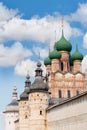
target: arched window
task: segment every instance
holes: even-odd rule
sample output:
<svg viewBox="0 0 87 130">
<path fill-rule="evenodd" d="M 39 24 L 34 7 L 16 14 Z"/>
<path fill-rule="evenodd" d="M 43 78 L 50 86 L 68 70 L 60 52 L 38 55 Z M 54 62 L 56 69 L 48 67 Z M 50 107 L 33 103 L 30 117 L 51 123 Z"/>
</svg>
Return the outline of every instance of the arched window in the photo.
<svg viewBox="0 0 87 130">
<path fill-rule="evenodd" d="M 40 110 L 40 115 L 42 115 L 42 110 Z"/>
<path fill-rule="evenodd" d="M 59 98 L 62 98 L 62 91 L 60 89 L 58 92 Z"/>
</svg>

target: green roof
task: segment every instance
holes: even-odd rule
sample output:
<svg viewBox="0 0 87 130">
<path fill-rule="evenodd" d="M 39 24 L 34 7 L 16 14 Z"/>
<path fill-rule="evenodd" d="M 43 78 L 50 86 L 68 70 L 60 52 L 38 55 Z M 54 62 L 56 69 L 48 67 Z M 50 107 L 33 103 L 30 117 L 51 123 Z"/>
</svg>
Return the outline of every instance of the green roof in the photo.
<svg viewBox="0 0 87 130">
<path fill-rule="evenodd" d="M 62 31 L 62 35 L 59 41 L 56 42 L 54 46 L 58 51 L 66 51 L 70 52 L 72 50 L 72 46 L 70 42 L 65 39 L 63 32 L 63 29 Z"/>
<path fill-rule="evenodd" d="M 51 51 L 49 55 L 50 59 L 60 59 L 61 57 L 60 51 L 59 53 L 55 48 L 52 52 Z"/>
<path fill-rule="evenodd" d="M 49 57 L 47 57 L 44 61 L 44 65 L 47 66 L 47 65 L 51 65 L 51 61 Z"/>
<path fill-rule="evenodd" d="M 83 57 L 83 55 L 79 52 L 77 44 L 76 45 L 76 50 L 74 54 L 72 54 L 72 58 L 73 62 L 74 60 L 78 60 L 82 61 Z"/>
</svg>

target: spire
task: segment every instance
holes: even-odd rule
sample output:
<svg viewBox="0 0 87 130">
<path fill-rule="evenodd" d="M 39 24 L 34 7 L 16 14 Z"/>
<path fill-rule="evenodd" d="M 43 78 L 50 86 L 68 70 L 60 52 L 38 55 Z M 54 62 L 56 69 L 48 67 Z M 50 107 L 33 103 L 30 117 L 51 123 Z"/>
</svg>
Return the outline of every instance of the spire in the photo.
<svg viewBox="0 0 87 130">
<path fill-rule="evenodd" d="M 78 33 L 76 31 L 76 51 L 78 51 L 78 39 L 77 36 L 78 38 Z"/>
<path fill-rule="evenodd" d="M 31 83 L 29 73 L 29 71 L 28 71 L 26 76 L 25 87 L 25 91 L 28 92 L 30 88 Z"/>
<path fill-rule="evenodd" d="M 62 16 L 62 36 L 64 36 L 63 30 L 64 26 L 64 16 Z"/>
<path fill-rule="evenodd" d="M 78 51 L 78 44 L 76 42 L 76 51 Z"/>
<path fill-rule="evenodd" d="M 37 67 L 35 71 L 36 75 L 35 73 L 35 79 L 30 88 L 30 92 L 35 91 L 48 91 L 48 87 L 47 83 L 44 82 L 44 78 L 42 74 L 43 71 L 41 67 L 42 65 L 40 61 L 37 62 Z"/>
<path fill-rule="evenodd" d="M 62 16 L 62 29 L 63 31 L 64 23 L 64 16 Z"/>
<path fill-rule="evenodd" d="M 15 85 L 14 87 L 12 97 L 13 99 L 17 100 L 17 89 Z"/>
<path fill-rule="evenodd" d="M 30 91 L 31 82 L 30 79 L 29 72 L 28 72 L 26 77 L 25 86 L 24 92 L 20 95 L 20 99 L 23 100 L 21 99 L 26 100 L 28 99 L 28 94 Z"/>
<path fill-rule="evenodd" d="M 38 77 L 36 76 L 41 76 L 42 78 L 42 74 L 43 70 L 41 68 L 42 65 L 40 61 L 38 61 L 37 65 L 37 69 L 35 70 L 36 74 L 35 76 Z"/>
</svg>

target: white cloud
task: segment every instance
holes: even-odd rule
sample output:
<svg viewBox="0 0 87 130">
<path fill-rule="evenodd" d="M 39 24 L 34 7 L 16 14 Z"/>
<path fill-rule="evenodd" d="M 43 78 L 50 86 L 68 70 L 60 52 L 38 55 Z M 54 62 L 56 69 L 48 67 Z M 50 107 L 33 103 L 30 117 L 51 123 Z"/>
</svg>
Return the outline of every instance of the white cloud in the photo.
<svg viewBox="0 0 87 130">
<path fill-rule="evenodd" d="M 82 72 L 85 73 L 87 69 L 87 55 L 85 55 L 82 61 Z"/>
<path fill-rule="evenodd" d="M 13 10 L 15 9 L 9 9 L 4 5 L 2 5 L 4 4 L 0 2 L 0 22 L 1 22 L 12 19 L 13 18 L 17 16 L 18 16 L 19 11 L 18 10 L 18 9 Z"/>
<path fill-rule="evenodd" d="M 29 20 L 25 20 L 18 18 L 17 17 L 10 20 L 0 27 L 0 42 L 14 40 L 20 41 L 25 40 L 32 40 L 37 42 L 46 43 L 50 43 L 50 45 L 53 45 L 55 41 L 55 29 L 56 31 L 56 40 L 58 40 L 60 38 L 61 34 L 61 23 L 60 19 L 56 16 L 57 17 L 53 16 L 46 16 L 42 18 L 37 19 L 39 18 L 33 18 Z M 75 33 L 77 32 L 79 32 L 77 33 L 81 35 L 81 30 L 80 30 L 76 28 L 72 28 L 69 24 L 69 23 L 65 21 L 64 24 L 64 33 L 66 37 L 67 38 L 69 39 L 73 34 L 75 37 Z"/>
<path fill-rule="evenodd" d="M 29 49 L 24 48 L 20 42 L 18 42 L 14 43 L 11 47 L 7 47 L 2 44 L 0 44 L 0 66 L 8 67 L 9 66 L 13 66 L 17 64 L 17 63 L 25 58 L 27 58 L 31 56 L 32 55 L 31 51 L 27 50 Z"/>
<path fill-rule="evenodd" d="M 67 16 L 68 20 L 72 21 L 76 21 L 79 22 L 85 26 L 87 26 L 87 3 L 81 3 L 83 4 L 80 3 L 78 8 L 77 8 L 76 12 L 73 13 L 69 16 Z"/>
<path fill-rule="evenodd" d="M 83 45 L 86 49 L 87 47 L 87 33 L 86 33 L 83 38 Z"/>
<path fill-rule="evenodd" d="M 29 74 L 33 76 L 34 76 L 34 71 L 36 67 L 36 62 L 29 59 L 21 61 L 17 64 L 16 63 L 15 70 L 15 74 L 20 75 L 26 75 L 29 70 Z"/>
<path fill-rule="evenodd" d="M 43 59 L 47 57 L 49 53 L 49 49 L 47 48 L 42 48 L 35 46 L 33 48 L 34 53 L 38 56 L 38 60 L 39 59 L 39 55 L 40 53 L 40 58 Z"/>
<path fill-rule="evenodd" d="M 16 64 L 15 69 L 15 74 L 20 75 L 22 76 L 27 74 L 28 70 L 30 75 L 32 77 L 36 76 L 35 75 L 35 70 L 37 66 L 35 65 L 38 63 L 30 59 L 25 59 L 27 60 L 24 60 Z M 42 61 L 41 60 L 42 66 L 42 68 L 44 72 L 43 74 L 45 75 L 45 66 L 44 66 Z"/>
</svg>

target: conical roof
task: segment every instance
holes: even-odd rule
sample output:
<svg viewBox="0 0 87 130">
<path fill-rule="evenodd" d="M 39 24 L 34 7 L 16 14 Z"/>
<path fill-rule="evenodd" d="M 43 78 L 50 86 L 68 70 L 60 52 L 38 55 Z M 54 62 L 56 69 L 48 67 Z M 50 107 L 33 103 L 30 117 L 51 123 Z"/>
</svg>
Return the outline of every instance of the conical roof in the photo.
<svg viewBox="0 0 87 130">
<path fill-rule="evenodd" d="M 77 43 L 76 46 L 76 51 L 75 51 L 73 55 L 72 53 L 72 58 L 73 62 L 74 60 L 78 60 L 82 61 L 83 57 L 83 55 L 79 52 Z"/>
<path fill-rule="evenodd" d="M 11 112 L 14 111 L 12 112 L 17 111 L 19 110 L 17 98 L 17 89 L 15 85 L 14 87 L 12 96 L 12 100 L 11 103 L 8 104 L 6 108 L 6 111 L 4 112 Z"/>
<path fill-rule="evenodd" d="M 59 41 L 54 44 L 56 45 L 54 45 L 58 51 L 66 51 L 70 52 L 72 50 L 72 46 L 70 42 L 65 39 L 63 32 L 63 29 L 62 31 L 62 35 Z"/>
<path fill-rule="evenodd" d="M 31 83 L 29 74 L 27 74 L 25 84 L 25 88 L 24 92 L 20 95 L 20 99 L 23 100 L 28 99 L 28 94 L 30 91 L 30 87 Z"/>
</svg>

